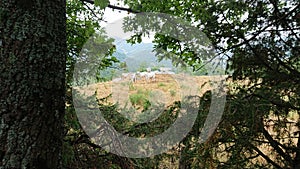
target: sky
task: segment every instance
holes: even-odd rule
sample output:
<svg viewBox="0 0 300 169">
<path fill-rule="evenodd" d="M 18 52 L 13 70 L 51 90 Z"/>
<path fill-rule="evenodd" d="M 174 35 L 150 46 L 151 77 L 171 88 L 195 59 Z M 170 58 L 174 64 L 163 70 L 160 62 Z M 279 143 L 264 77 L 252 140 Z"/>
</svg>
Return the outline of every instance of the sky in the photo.
<svg viewBox="0 0 300 169">
<path fill-rule="evenodd" d="M 107 7 L 105 10 L 103 18 L 103 19 L 108 22 L 103 22 L 99 25 L 103 26 L 107 26 L 105 25 L 110 24 L 124 17 L 128 16 L 128 12 L 124 11 L 116 10 L 113 11 L 112 9 Z M 122 4 L 118 5 L 116 0 L 110 0 L 110 4 L 118 6 L 127 7 L 123 5 Z"/>
<path fill-rule="evenodd" d="M 112 35 L 116 37 L 122 37 L 126 36 L 127 37 L 131 37 L 129 36 L 134 34 L 127 33 L 129 34 L 124 34 L 124 33 L 121 28 L 122 28 L 122 18 L 129 16 L 134 16 L 134 14 L 128 14 L 128 12 L 127 11 L 113 10 L 112 9 L 107 7 L 105 10 L 103 17 L 103 20 L 106 22 L 102 22 L 99 24 L 103 27 L 105 27 L 109 35 Z M 150 38 L 146 37 L 144 37 L 142 42 L 145 43 L 151 43 L 154 38 L 154 33 L 151 34 L 151 31 L 150 34 Z M 121 3 L 119 5 L 118 2 L 115 0 L 110 0 L 110 4 L 122 7 L 128 8 L 128 6 Z"/>
<path fill-rule="evenodd" d="M 106 22 L 101 22 L 101 24 L 100 25 L 104 27 L 109 36 L 115 39 L 119 39 L 120 38 L 125 39 L 125 37 L 128 38 L 133 34 L 128 33 L 124 33 L 122 29 L 122 18 L 126 17 L 127 16 L 134 16 L 134 14 L 129 14 L 127 11 L 113 10 L 110 8 L 106 8 L 104 12 L 103 19 Z M 151 43 L 154 38 L 154 34 L 152 31 L 152 35 L 150 31 L 150 38 L 146 37 L 144 37 L 142 42 L 145 43 Z M 118 4 L 117 0 L 110 0 L 110 4 L 122 7 L 129 7 L 122 4 L 123 3 Z M 115 43 L 117 44 L 120 42 Z M 117 46 L 118 49 L 118 44 Z"/>
</svg>

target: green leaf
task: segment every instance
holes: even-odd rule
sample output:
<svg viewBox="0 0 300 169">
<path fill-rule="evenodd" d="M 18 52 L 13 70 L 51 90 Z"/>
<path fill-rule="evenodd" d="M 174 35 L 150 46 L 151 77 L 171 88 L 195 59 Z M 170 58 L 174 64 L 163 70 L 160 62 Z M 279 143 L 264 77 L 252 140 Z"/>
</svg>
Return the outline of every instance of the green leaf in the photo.
<svg viewBox="0 0 300 169">
<path fill-rule="evenodd" d="M 101 7 L 99 8 L 101 9 L 105 9 L 109 4 L 109 0 L 95 0 L 94 2 L 95 6 Z"/>
</svg>

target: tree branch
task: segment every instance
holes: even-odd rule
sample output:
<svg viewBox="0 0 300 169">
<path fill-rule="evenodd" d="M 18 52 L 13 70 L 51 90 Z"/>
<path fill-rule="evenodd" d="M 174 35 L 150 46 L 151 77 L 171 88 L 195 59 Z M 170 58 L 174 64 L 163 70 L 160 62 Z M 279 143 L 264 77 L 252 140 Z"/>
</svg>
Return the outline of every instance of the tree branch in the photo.
<svg viewBox="0 0 300 169">
<path fill-rule="evenodd" d="M 248 43 L 253 40 L 260 34 L 263 32 L 264 32 L 270 27 L 275 24 L 284 19 L 290 15 L 297 10 L 300 6 L 300 4 L 297 5 L 297 6 L 287 13 L 281 17 L 270 23 L 263 28 L 257 31 L 252 37 L 248 39 L 244 39 L 244 41 L 238 44 L 231 46 L 232 47 L 225 49 L 228 51 L 232 49 L 237 48 Z"/>
<path fill-rule="evenodd" d="M 107 7 L 113 9 L 117 10 L 126 11 L 129 13 L 140 13 L 140 11 L 136 11 L 130 8 L 121 7 L 109 4 Z M 86 2 L 92 4 L 94 4 L 94 1 L 92 0 L 81 0 L 82 2 Z"/>
<path fill-rule="evenodd" d="M 275 100 L 272 98 L 268 98 L 258 94 L 253 93 L 250 95 L 257 97 L 261 99 L 263 99 L 270 102 L 270 103 L 278 106 L 284 108 L 288 108 L 296 110 L 300 110 L 300 107 L 296 107 L 288 102 L 286 102 L 280 103 L 280 102 Z"/>
<path fill-rule="evenodd" d="M 112 9 L 120 10 L 129 12 L 130 13 L 141 13 L 138 11 L 136 11 L 130 8 L 119 7 L 114 5 L 109 4 L 108 7 Z"/>
<path fill-rule="evenodd" d="M 90 10 L 93 15 L 101 21 L 103 21 L 103 18 L 99 18 L 95 12 L 93 12 L 95 11 L 91 9 L 90 6 L 83 2 L 84 5 Z"/>
<path fill-rule="evenodd" d="M 262 132 L 265 137 L 270 143 L 270 144 L 278 154 L 284 158 L 289 164 L 292 164 L 293 163 L 293 159 L 279 147 L 279 143 L 275 140 L 272 137 L 268 132 L 268 131 L 263 128 L 262 127 Z"/>
<path fill-rule="evenodd" d="M 282 169 L 283 168 L 272 160 L 266 155 L 258 148 L 255 146 L 251 144 L 250 143 L 250 147 L 253 149 L 262 157 L 269 163 L 273 165 L 274 167 L 278 169 Z"/>
<path fill-rule="evenodd" d="M 263 158 L 269 163 L 273 165 L 275 168 L 279 169 L 283 169 L 282 167 L 270 158 L 269 157 L 269 156 L 265 154 L 257 147 L 252 144 L 249 140 L 245 140 L 248 144 L 246 145 L 250 146 L 247 148 L 253 149 L 255 151 Z M 239 129 L 241 128 L 236 127 L 237 131 L 239 134 L 243 134 L 243 132 Z M 230 125 L 234 126 L 233 124 Z"/>
</svg>

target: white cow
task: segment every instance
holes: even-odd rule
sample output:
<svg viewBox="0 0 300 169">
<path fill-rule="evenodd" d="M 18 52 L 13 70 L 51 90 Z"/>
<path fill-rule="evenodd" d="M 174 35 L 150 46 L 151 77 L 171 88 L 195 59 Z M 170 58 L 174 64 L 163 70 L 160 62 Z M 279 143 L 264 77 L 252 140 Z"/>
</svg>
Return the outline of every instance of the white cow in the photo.
<svg viewBox="0 0 300 169">
<path fill-rule="evenodd" d="M 137 81 L 137 73 L 133 73 L 131 76 L 131 82 L 133 82 L 133 83 Z"/>
<path fill-rule="evenodd" d="M 152 78 L 153 81 L 157 80 L 155 78 L 155 72 L 148 72 L 145 77 L 147 82 L 150 82 Z"/>
<path fill-rule="evenodd" d="M 145 77 L 146 79 L 147 72 L 139 72 L 137 73 L 141 78 Z"/>
<path fill-rule="evenodd" d="M 121 76 L 122 79 L 126 79 L 130 74 L 131 73 L 122 73 Z"/>
<path fill-rule="evenodd" d="M 138 77 L 142 79 L 142 78 L 146 78 L 145 79 L 146 82 L 150 82 L 151 80 L 153 81 L 157 80 L 155 78 L 155 74 L 157 73 L 153 72 L 135 72 L 137 73 L 133 73 L 131 77 L 131 81 L 134 82 L 136 82 L 138 79 Z"/>
<path fill-rule="evenodd" d="M 172 70 L 172 68 L 164 67 L 160 67 L 160 72 L 164 72 L 162 73 L 168 72 Z"/>
<path fill-rule="evenodd" d="M 151 72 L 151 68 L 149 67 L 147 68 L 146 69 L 147 72 Z"/>
</svg>

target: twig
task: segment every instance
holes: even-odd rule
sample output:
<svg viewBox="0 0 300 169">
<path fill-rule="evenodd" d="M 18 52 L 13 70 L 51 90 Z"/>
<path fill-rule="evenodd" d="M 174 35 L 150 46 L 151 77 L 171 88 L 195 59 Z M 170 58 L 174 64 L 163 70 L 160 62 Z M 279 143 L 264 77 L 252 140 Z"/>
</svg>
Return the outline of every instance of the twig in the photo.
<svg viewBox="0 0 300 169">
<path fill-rule="evenodd" d="M 141 13 L 138 11 L 136 11 L 130 8 L 121 7 L 109 4 L 107 7 L 110 7 L 108 8 L 124 11 L 126 11 L 130 13 Z M 92 4 L 94 4 L 94 1 L 92 0 L 81 0 L 82 2 L 86 2 Z"/>
</svg>

